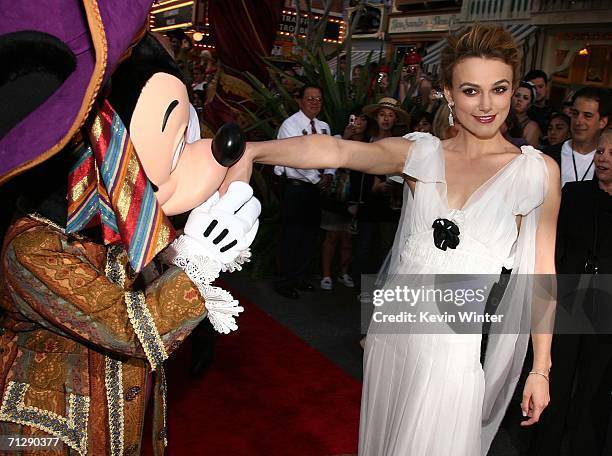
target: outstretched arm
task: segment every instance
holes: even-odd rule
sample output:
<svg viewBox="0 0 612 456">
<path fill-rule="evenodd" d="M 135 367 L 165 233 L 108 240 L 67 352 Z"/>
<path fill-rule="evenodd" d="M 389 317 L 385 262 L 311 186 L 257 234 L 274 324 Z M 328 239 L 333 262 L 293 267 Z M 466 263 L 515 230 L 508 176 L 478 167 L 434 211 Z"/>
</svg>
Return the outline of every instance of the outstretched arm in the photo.
<svg viewBox="0 0 612 456">
<path fill-rule="evenodd" d="M 339 139 L 326 135 L 307 135 L 280 140 L 249 143 L 247 154 L 250 150 L 251 161 L 266 164 L 274 164 L 299 168 L 345 168 L 375 174 L 399 174 L 402 170 L 410 149 L 411 142 L 402 138 L 389 138 L 373 143 L 368 143 Z"/>
<path fill-rule="evenodd" d="M 368 143 L 339 139 L 326 135 L 306 135 L 279 140 L 247 143 L 247 148 L 241 160 L 230 168 L 221 188 L 221 194 L 228 187 L 229 183 L 236 180 L 249 181 L 253 163 L 287 166 L 294 168 L 310 169 L 329 168 L 346 168 L 373 174 L 400 174 L 408 157 L 412 142 L 403 138 L 387 138 L 374 143 Z"/>
</svg>

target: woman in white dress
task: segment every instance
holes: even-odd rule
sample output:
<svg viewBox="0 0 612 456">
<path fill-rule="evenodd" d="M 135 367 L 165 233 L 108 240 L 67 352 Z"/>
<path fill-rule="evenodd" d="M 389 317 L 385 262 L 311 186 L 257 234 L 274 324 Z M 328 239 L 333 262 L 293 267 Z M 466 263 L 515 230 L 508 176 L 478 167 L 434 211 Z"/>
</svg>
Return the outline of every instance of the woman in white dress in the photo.
<svg viewBox="0 0 612 456">
<path fill-rule="evenodd" d="M 555 274 L 554 257 L 556 222 L 560 198 L 559 170 L 555 162 L 527 145 L 520 150 L 505 140 L 500 131 L 511 105 L 512 94 L 520 78 L 520 50 L 509 33 L 502 28 L 476 24 L 450 39 L 442 61 L 445 96 L 462 127 L 456 137 L 443 141 L 424 133 L 414 133 L 402 138 L 391 138 L 368 144 L 319 135 L 249 144 L 244 159 L 228 174 L 228 181 L 249 176 L 251 162 L 310 168 L 348 168 L 373 174 L 401 174 L 405 178 L 404 206 L 389 265 L 390 276 L 420 277 L 424 274 L 499 274 L 503 266 L 512 269 L 512 278 L 497 311 L 508 321 L 491 332 L 484 367 L 480 363 L 480 334 L 455 334 L 451 331 L 440 334 L 387 334 L 380 324 L 371 323 L 366 342 L 359 445 L 361 456 L 485 456 L 505 413 L 521 371 L 529 335 L 520 330 L 532 312 L 529 274 Z M 534 362 L 523 389 L 523 426 L 534 425 L 549 402 L 550 334 L 532 332 Z M 555 302 L 543 303 L 549 319 Z"/>
</svg>

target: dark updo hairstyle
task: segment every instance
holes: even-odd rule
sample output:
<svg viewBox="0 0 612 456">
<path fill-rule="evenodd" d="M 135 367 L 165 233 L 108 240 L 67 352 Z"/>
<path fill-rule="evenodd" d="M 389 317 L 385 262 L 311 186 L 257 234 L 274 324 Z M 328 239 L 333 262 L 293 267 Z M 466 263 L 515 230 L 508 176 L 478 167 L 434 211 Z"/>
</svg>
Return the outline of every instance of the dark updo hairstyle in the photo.
<svg viewBox="0 0 612 456">
<path fill-rule="evenodd" d="M 536 98 L 536 90 L 535 85 L 531 82 L 524 80 L 520 82 L 518 87 L 520 87 L 528 89 L 531 95 L 530 105 L 531 105 L 535 102 Z"/>
<path fill-rule="evenodd" d="M 466 58 L 475 57 L 500 60 L 509 65 L 513 68 L 513 87 L 517 86 L 522 74 L 521 68 L 522 52 L 510 32 L 500 25 L 488 25 L 476 23 L 463 30 L 448 37 L 446 46 L 442 52 L 441 59 L 441 74 L 443 84 L 447 87 L 452 87 L 452 77 L 455 66 Z"/>
<path fill-rule="evenodd" d="M 415 131 L 419 123 L 422 119 L 426 119 L 432 126 L 433 129 L 434 113 L 429 112 L 427 111 L 421 110 L 416 113 L 416 114 L 412 116 L 412 120 L 410 124 L 410 131 Z"/>
</svg>

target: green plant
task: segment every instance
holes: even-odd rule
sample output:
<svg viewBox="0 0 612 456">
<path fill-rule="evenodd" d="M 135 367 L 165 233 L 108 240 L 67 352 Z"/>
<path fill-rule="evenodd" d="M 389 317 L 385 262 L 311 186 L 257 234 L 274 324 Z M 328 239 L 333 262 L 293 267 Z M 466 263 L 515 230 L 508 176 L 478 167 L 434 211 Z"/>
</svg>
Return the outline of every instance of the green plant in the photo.
<svg viewBox="0 0 612 456">
<path fill-rule="evenodd" d="M 275 57 L 261 57 L 268 68 L 272 86 L 267 86 L 251 73 L 244 73 L 245 80 L 253 87 L 252 98 L 244 101 L 239 106 L 251 123 L 243 129 L 247 135 L 261 139 L 274 139 L 282 122 L 299 109 L 298 105 L 293 93 L 288 92 L 282 81 L 287 80 L 299 87 L 305 84 L 313 84 L 321 87 L 324 100 L 320 117 L 330 125 L 331 134 L 343 134 L 349 115 L 356 107 L 376 102 L 383 94 L 370 90 L 371 76 L 364 70 L 358 84 L 351 85 L 351 63 L 352 31 L 360 16 L 354 17 L 344 41 L 328 54 L 324 53 L 323 35 L 328 18 L 331 1 L 328 1 L 325 13 L 316 24 L 312 19 L 310 1 L 306 0 L 308 15 L 307 33 L 304 38 L 296 36 L 294 38 L 301 51 L 291 62 L 292 66 L 301 68 L 301 76 L 293 76 L 282 69 L 287 60 Z M 271 189 L 271 185 L 259 169 L 255 169 L 251 183 L 262 203 L 262 210 L 258 235 L 252 247 L 253 260 L 248 269 L 252 277 L 263 277 L 275 269 L 276 251 L 276 242 L 280 220 L 279 214 L 280 204 Z M 390 73 L 390 93 L 395 93 L 399 80 L 401 67 L 397 62 Z M 346 56 L 345 70 L 341 73 L 338 59 L 334 77 L 328 61 L 342 55 Z M 373 53 L 371 52 L 367 59 L 365 68 L 369 68 Z"/>
<path fill-rule="evenodd" d="M 293 93 L 289 93 L 281 82 L 286 79 L 298 86 L 313 84 L 322 88 L 324 100 L 320 117 L 329 124 L 333 134 L 343 134 L 349 115 L 356 107 L 376 102 L 384 94 L 370 90 L 371 76 L 364 71 L 358 84 L 351 84 L 351 63 L 352 31 L 359 18 L 359 13 L 355 16 L 344 40 L 331 52 L 325 55 L 324 48 L 323 35 L 329 16 L 329 8 L 332 2 L 327 2 L 326 10 L 319 21 L 315 23 L 312 19 L 310 1 L 306 1 L 308 16 L 308 23 L 305 37 L 293 37 L 300 51 L 291 61 L 292 66 L 301 68 L 302 72 L 301 76 L 294 76 L 284 71 L 281 65 L 287 63 L 286 59 L 274 57 L 262 57 L 268 68 L 274 92 L 248 71 L 244 76 L 253 88 L 253 98 L 241 103 L 241 108 L 252 122 L 244 129 L 248 133 L 256 133 L 255 136 L 268 139 L 274 139 L 278 128 L 284 120 L 299 109 Z M 401 62 L 395 62 L 390 75 L 390 88 L 388 93 L 394 94 L 399 81 Z M 341 73 L 338 58 L 335 78 L 329 64 L 329 59 L 345 55 L 347 64 Z M 372 60 L 372 51 L 367 59 L 365 67 L 368 68 Z"/>
</svg>

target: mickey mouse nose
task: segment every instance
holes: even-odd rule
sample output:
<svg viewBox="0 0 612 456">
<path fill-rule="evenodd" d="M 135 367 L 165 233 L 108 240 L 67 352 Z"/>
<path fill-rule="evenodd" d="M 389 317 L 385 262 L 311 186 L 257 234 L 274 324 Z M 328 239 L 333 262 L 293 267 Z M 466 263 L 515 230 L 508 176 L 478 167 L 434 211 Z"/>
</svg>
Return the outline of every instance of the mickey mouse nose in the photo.
<svg viewBox="0 0 612 456">
<path fill-rule="evenodd" d="M 240 127 L 234 123 L 229 123 L 222 126 L 217 132 L 212 143 L 212 148 L 213 156 L 219 164 L 225 167 L 229 167 L 236 163 L 242 156 L 245 150 L 246 144 L 246 139 Z"/>
</svg>

